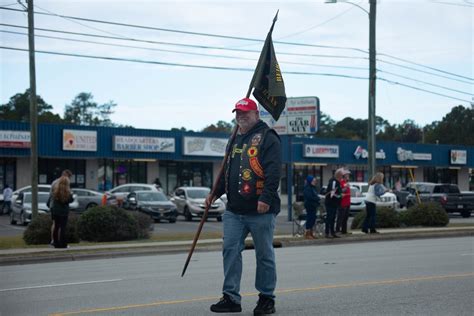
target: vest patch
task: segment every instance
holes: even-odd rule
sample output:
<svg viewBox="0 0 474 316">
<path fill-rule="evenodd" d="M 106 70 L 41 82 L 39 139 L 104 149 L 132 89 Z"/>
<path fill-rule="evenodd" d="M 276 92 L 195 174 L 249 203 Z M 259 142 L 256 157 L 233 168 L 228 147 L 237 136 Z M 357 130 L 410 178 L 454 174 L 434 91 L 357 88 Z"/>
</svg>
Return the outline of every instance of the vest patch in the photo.
<svg viewBox="0 0 474 316">
<path fill-rule="evenodd" d="M 249 160 L 250 166 L 253 172 L 259 176 L 260 178 L 264 178 L 264 172 L 262 167 L 259 162 L 257 157 L 250 157 Z"/>
<path fill-rule="evenodd" d="M 244 169 L 242 172 L 242 179 L 246 181 L 248 181 L 252 179 L 252 171 L 249 169 Z"/>
<path fill-rule="evenodd" d="M 253 158 L 251 157 L 256 157 L 258 155 L 258 151 L 257 147 L 254 146 L 250 147 L 247 151 L 247 153 L 248 157 Z"/>
<path fill-rule="evenodd" d="M 257 134 L 256 134 L 252 137 L 251 141 L 251 145 L 254 146 L 255 146 L 259 145 L 262 139 L 262 135 L 263 134 L 259 133 Z"/>
</svg>

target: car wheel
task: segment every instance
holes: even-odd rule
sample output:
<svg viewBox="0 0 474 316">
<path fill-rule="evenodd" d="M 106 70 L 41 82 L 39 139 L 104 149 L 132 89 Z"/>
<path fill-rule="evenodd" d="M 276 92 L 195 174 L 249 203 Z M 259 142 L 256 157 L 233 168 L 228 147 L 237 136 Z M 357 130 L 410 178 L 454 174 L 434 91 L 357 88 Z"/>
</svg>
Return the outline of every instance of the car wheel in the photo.
<svg viewBox="0 0 474 316">
<path fill-rule="evenodd" d="M 192 221 L 192 215 L 187 207 L 184 210 L 184 214 L 186 221 Z"/>
<path fill-rule="evenodd" d="M 414 204 L 413 203 L 409 201 L 408 203 L 407 201 L 407 206 L 406 204 L 407 209 L 412 207 Z"/>
<path fill-rule="evenodd" d="M 155 223 L 160 223 L 160 219 L 153 219 Z"/>
<path fill-rule="evenodd" d="M 10 224 L 12 225 L 16 225 L 17 223 L 17 222 L 14 218 L 14 213 L 13 210 L 10 214 Z"/>
<path fill-rule="evenodd" d="M 464 218 L 469 218 L 471 215 L 471 211 L 469 210 L 465 210 L 461 212 L 461 216 Z"/>
<path fill-rule="evenodd" d="M 218 222 L 222 222 L 222 216 L 218 216 L 217 219 Z"/>
<path fill-rule="evenodd" d="M 171 218 L 173 219 L 169 219 L 169 223 L 175 223 L 176 222 L 176 218 Z"/>
<path fill-rule="evenodd" d="M 95 203 L 90 203 L 86 206 L 86 210 L 93 207 L 96 207 L 98 205 Z"/>
</svg>

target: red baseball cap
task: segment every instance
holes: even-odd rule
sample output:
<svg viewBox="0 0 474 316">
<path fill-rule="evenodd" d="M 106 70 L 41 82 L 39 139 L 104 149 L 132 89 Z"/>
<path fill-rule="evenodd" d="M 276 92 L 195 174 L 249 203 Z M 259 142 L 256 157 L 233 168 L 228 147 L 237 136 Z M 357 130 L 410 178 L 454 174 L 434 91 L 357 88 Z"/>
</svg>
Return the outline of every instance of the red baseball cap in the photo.
<svg viewBox="0 0 474 316">
<path fill-rule="evenodd" d="M 258 111 L 257 105 L 255 101 L 254 101 L 249 98 L 243 98 L 236 103 L 235 106 L 234 110 L 231 112 L 235 112 L 236 110 L 245 111 L 245 112 L 250 111 Z"/>
</svg>

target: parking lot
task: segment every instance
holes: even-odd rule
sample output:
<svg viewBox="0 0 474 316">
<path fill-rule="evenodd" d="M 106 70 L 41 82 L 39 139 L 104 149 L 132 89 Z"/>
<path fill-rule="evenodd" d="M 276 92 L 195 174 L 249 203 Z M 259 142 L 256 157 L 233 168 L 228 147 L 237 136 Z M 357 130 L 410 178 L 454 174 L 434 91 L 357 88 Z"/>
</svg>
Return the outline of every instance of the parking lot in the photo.
<svg viewBox="0 0 474 316">
<path fill-rule="evenodd" d="M 176 223 L 171 223 L 165 222 L 155 223 L 154 226 L 153 234 L 191 233 L 196 231 L 199 224 L 199 219 L 195 219 L 191 222 L 185 221 L 184 217 L 179 216 Z M 14 236 L 21 235 L 25 229 L 25 226 L 15 225 L 10 225 L 8 215 L 0 215 L 0 236 Z M 287 211 L 283 210 L 277 217 L 276 234 L 291 234 L 293 230 L 293 223 L 287 220 Z M 203 227 L 203 232 L 218 232 L 222 231 L 222 223 L 217 221 L 216 219 L 209 219 Z M 474 224 L 474 216 L 467 218 L 462 218 L 459 214 L 449 214 L 450 222 L 452 224 Z M 352 216 L 349 219 L 349 226 L 352 221 Z"/>
</svg>

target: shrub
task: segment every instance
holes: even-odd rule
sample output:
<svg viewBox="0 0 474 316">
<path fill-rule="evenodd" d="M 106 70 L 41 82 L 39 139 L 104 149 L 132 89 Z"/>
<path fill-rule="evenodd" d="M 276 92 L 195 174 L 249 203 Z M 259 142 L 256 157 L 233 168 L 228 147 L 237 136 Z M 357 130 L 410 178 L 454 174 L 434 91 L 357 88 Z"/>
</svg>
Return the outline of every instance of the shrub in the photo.
<svg viewBox="0 0 474 316">
<path fill-rule="evenodd" d="M 23 234 L 23 239 L 26 244 L 32 245 L 45 244 L 49 244 L 51 240 L 51 232 L 52 220 L 50 214 L 40 214 L 33 219 L 27 227 Z"/>
<path fill-rule="evenodd" d="M 79 237 L 83 240 L 99 242 L 104 241 L 119 241 L 136 239 L 138 236 L 138 229 L 139 225 L 136 218 L 123 209 L 109 206 L 102 206 L 92 208 L 84 212 L 79 219 L 78 226 Z"/>
<path fill-rule="evenodd" d="M 50 214 L 39 214 L 27 227 L 23 234 L 23 238 L 26 244 L 32 245 L 47 244 L 51 243 L 51 232 L 52 220 Z M 77 225 L 78 215 L 71 213 L 69 215 L 66 232 L 66 237 L 69 243 L 79 243 L 79 237 L 77 233 Z"/>
<path fill-rule="evenodd" d="M 78 232 L 78 221 L 80 216 L 78 214 L 69 212 L 69 214 L 67 226 L 66 236 L 68 243 L 79 243 L 80 241 L 79 235 Z"/>
<path fill-rule="evenodd" d="M 449 218 L 445 210 L 437 203 L 431 202 L 426 202 L 428 203 L 417 204 L 404 211 L 401 217 L 403 219 L 403 223 L 407 226 L 433 226 L 437 227 L 446 226 L 449 222 Z"/>
<path fill-rule="evenodd" d="M 400 221 L 399 216 L 396 210 L 388 208 L 383 207 L 377 208 L 376 213 L 376 228 L 393 228 L 400 227 Z M 362 228 L 363 222 L 366 216 L 366 211 L 360 211 L 354 218 L 351 225 L 351 229 L 358 229 Z"/>
<path fill-rule="evenodd" d="M 148 239 L 150 236 L 150 230 L 154 230 L 154 226 L 153 224 L 154 222 L 150 216 L 141 212 L 131 212 L 132 216 L 136 219 L 138 227 L 138 233 L 137 238 L 142 239 Z"/>
</svg>

